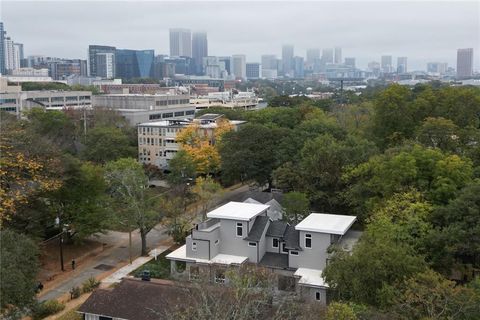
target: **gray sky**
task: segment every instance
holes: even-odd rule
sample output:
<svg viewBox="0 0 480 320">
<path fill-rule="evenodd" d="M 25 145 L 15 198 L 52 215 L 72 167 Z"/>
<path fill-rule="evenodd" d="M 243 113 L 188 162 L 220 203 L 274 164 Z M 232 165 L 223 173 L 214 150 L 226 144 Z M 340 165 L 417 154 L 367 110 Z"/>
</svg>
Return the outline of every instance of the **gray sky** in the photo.
<svg viewBox="0 0 480 320">
<path fill-rule="evenodd" d="M 395 66 L 397 56 L 407 56 L 410 70 L 425 69 L 426 63 L 431 61 L 446 62 L 455 68 L 457 48 L 474 47 L 475 69 L 480 68 L 480 2 L 440 1 L 398 1 L 368 2 L 364 1 L 306 2 L 196 2 L 82 1 L 60 1 L 56 2 L 36 1 L 10 1 L 0 0 L 0 14 L 7 33 L 17 42 L 24 43 L 26 56 L 36 54 L 69 58 L 86 58 L 88 44 L 101 44 L 133 49 L 155 49 L 156 54 L 169 54 L 168 28 L 180 27 L 208 31 L 209 55 L 247 54 L 247 62 L 259 62 L 261 54 L 281 54 L 281 45 L 288 43 L 295 44 L 295 55 L 305 56 L 306 49 L 312 47 L 324 48 L 342 46 L 343 57 L 357 57 L 357 66 L 364 68 L 369 61 L 379 61 L 382 54 L 393 55 Z"/>
</svg>

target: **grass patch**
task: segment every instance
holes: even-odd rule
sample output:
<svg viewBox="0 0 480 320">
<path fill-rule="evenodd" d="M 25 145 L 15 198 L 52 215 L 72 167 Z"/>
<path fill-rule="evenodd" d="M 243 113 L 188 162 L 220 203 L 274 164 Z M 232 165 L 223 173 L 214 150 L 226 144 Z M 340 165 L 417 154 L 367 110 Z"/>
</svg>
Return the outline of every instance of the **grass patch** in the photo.
<svg viewBox="0 0 480 320">
<path fill-rule="evenodd" d="M 139 278 L 140 278 L 144 270 L 149 270 L 151 278 L 164 279 L 171 279 L 170 272 L 170 261 L 165 256 L 172 252 L 171 250 L 167 250 L 157 256 L 157 260 L 153 259 L 138 268 L 129 274 Z M 182 272 L 185 268 L 185 263 L 177 263 L 177 271 Z"/>
</svg>

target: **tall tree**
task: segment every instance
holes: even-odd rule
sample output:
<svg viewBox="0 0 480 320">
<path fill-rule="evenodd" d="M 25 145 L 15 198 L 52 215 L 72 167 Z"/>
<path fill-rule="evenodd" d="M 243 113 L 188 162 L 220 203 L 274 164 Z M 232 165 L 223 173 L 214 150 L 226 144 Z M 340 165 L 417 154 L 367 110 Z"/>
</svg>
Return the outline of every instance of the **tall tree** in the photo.
<svg viewBox="0 0 480 320">
<path fill-rule="evenodd" d="M 0 251 L 1 255 L 0 272 L 1 283 L 0 288 L 0 300 L 2 313 L 7 311 L 8 308 L 15 307 L 20 309 L 30 306 L 34 302 L 36 285 L 36 278 L 39 266 L 38 259 L 38 249 L 35 243 L 25 235 L 16 233 L 10 230 L 0 230 Z"/>
<path fill-rule="evenodd" d="M 159 223 L 163 215 L 159 201 L 159 196 L 152 193 L 148 186 L 148 178 L 145 173 L 141 164 L 131 158 L 124 158 L 107 163 L 105 167 L 105 178 L 110 187 L 111 193 L 116 199 L 120 207 L 122 207 L 129 226 L 135 225 L 139 230 L 142 244 L 141 247 L 141 255 L 148 255 L 146 239 L 147 234 L 151 231 L 154 226 Z"/>
<path fill-rule="evenodd" d="M 290 192 L 284 194 L 282 201 L 282 206 L 284 209 L 284 214 L 283 218 L 288 221 L 293 222 L 291 223 L 296 224 L 305 218 L 309 214 L 310 208 L 310 204 L 306 194 L 299 192 L 294 191 Z"/>
<path fill-rule="evenodd" d="M 209 175 L 205 177 L 199 177 L 195 180 L 195 184 L 192 189 L 193 192 L 196 196 L 201 206 L 201 210 L 203 219 L 207 219 L 206 218 L 207 211 L 211 205 L 213 200 L 217 197 L 222 189 L 220 184 L 213 180 Z"/>
<path fill-rule="evenodd" d="M 120 129 L 113 127 L 97 127 L 90 130 L 87 135 L 85 150 L 83 150 L 83 157 L 87 160 L 102 164 L 111 161 L 126 157 L 134 157 L 137 153 L 136 147 L 132 146 L 130 141 L 126 134 Z"/>
</svg>

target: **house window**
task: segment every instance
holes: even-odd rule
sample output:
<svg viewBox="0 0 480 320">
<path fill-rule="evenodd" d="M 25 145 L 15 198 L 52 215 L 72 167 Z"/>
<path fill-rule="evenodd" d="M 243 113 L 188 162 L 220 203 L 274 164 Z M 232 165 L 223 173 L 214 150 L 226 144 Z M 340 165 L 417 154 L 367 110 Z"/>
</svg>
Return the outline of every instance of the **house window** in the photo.
<svg viewBox="0 0 480 320">
<path fill-rule="evenodd" d="M 321 293 L 320 291 L 316 291 L 315 294 L 315 300 L 320 301 L 321 301 Z"/>
<path fill-rule="evenodd" d="M 189 278 L 190 276 L 190 280 L 195 280 L 199 279 L 200 274 L 199 267 L 197 266 L 190 266 L 189 271 L 190 269 Z"/>
<path fill-rule="evenodd" d="M 215 245 L 218 245 L 219 243 L 219 239 L 215 240 Z"/>
<path fill-rule="evenodd" d="M 236 226 L 236 233 L 237 237 L 242 237 L 243 235 L 243 224 L 241 223 L 237 223 Z"/>
<path fill-rule="evenodd" d="M 308 248 L 312 248 L 312 239 L 311 234 L 305 234 L 305 247 Z"/>
<path fill-rule="evenodd" d="M 298 256 L 298 251 L 290 251 L 290 254 L 293 255 Z"/>
<path fill-rule="evenodd" d="M 257 245 L 257 243 L 255 242 L 249 242 L 248 245 L 250 247 L 256 247 Z"/>
<path fill-rule="evenodd" d="M 197 243 L 196 242 L 192 242 L 192 251 L 197 251 Z"/>
<path fill-rule="evenodd" d="M 282 250 L 284 253 L 288 253 L 288 249 L 286 247 L 285 243 L 282 243 Z"/>
<path fill-rule="evenodd" d="M 272 241 L 272 247 L 274 248 L 278 248 L 279 246 L 279 240 L 277 238 L 273 238 Z"/>
<path fill-rule="evenodd" d="M 215 273 L 215 277 L 214 279 L 215 283 L 224 284 L 225 282 L 225 274 L 224 270 L 216 270 Z"/>
</svg>

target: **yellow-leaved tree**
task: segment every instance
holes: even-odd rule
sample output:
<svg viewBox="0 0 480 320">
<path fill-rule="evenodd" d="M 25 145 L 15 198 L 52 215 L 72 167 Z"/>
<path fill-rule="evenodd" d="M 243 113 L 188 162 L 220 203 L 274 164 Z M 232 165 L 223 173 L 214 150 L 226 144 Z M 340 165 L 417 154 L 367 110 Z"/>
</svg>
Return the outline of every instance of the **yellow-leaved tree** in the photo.
<svg viewBox="0 0 480 320">
<path fill-rule="evenodd" d="M 188 153 L 194 161 L 196 166 L 196 172 L 200 174 L 208 174 L 217 172 L 220 167 L 220 156 L 217 147 L 223 136 L 227 132 L 231 131 L 233 127 L 228 120 L 222 119 L 217 122 L 216 126 L 212 125 L 203 126 L 197 123 L 192 123 L 179 132 L 176 138 L 182 149 Z"/>
</svg>

